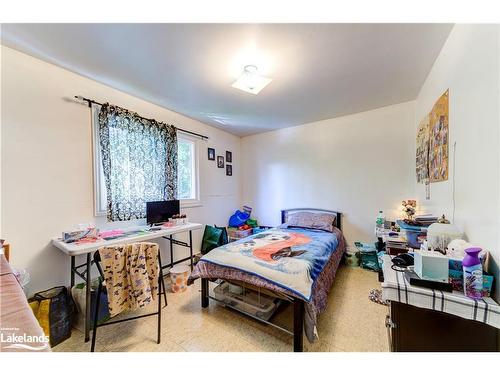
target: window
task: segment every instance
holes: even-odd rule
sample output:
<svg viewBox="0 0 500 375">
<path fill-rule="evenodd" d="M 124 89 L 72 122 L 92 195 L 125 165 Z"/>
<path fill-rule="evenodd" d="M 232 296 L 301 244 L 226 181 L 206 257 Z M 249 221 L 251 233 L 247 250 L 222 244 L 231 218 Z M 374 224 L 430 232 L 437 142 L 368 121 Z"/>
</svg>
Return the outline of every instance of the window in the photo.
<svg viewBox="0 0 500 375">
<path fill-rule="evenodd" d="M 178 197 L 181 201 L 181 207 L 192 207 L 201 205 L 199 189 L 198 148 L 198 139 L 178 132 Z M 98 124 L 100 107 L 92 106 L 93 149 L 94 175 L 94 212 L 95 216 L 105 216 L 107 212 L 107 194 L 104 174 L 102 166 Z"/>
<path fill-rule="evenodd" d="M 189 136 L 178 132 L 178 197 L 181 201 L 181 205 L 184 207 L 190 207 L 200 205 L 199 190 L 198 152 L 198 140 L 194 137 Z"/>
<path fill-rule="evenodd" d="M 107 193 L 105 183 L 105 179 L 102 164 L 99 137 L 99 108 L 92 104 L 92 119 L 93 141 L 94 183 L 94 212 L 95 216 L 105 216 L 107 211 Z"/>
</svg>

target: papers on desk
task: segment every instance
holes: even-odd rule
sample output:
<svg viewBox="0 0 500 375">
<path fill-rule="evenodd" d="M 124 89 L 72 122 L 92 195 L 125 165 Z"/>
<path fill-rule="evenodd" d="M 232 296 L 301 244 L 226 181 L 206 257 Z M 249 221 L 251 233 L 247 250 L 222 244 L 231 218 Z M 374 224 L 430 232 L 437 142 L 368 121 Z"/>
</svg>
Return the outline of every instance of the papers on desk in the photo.
<svg viewBox="0 0 500 375">
<path fill-rule="evenodd" d="M 99 230 L 94 227 L 90 227 L 85 229 L 68 232 L 62 232 L 62 239 L 65 243 L 82 242 L 86 243 L 96 241 L 99 237 Z"/>
<path fill-rule="evenodd" d="M 66 243 L 72 243 L 76 245 L 92 243 L 104 240 L 107 241 L 134 236 L 139 236 L 149 234 L 161 230 L 170 229 L 174 229 L 181 226 L 170 225 L 172 226 L 151 227 L 147 226 L 136 226 L 123 229 L 113 229 L 101 231 L 95 228 L 90 228 L 83 231 L 67 232 L 63 232 L 63 241 Z"/>
<path fill-rule="evenodd" d="M 194 230 L 203 229 L 204 225 L 197 223 L 189 223 L 168 228 L 163 228 L 160 230 L 152 230 L 147 226 L 137 226 L 124 229 L 124 235 L 114 239 L 108 238 L 105 240 L 99 237 L 95 242 L 89 243 L 64 243 L 60 237 L 52 239 L 52 244 L 57 248 L 67 254 L 73 256 L 90 253 L 98 249 L 104 245 L 110 246 L 129 243 L 153 240 L 168 236 L 190 232 Z M 132 234 L 133 230 L 136 233 Z"/>
<path fill-rule="evenodd" d="M 375 236 L 378 237 L 384 238 L 384 236 L 395 235 L 395 236 L 399 235 L 399 232 L 397 232 L 391 229 L 383 228 L 375 228 Z"/>
<path fill-rule="evenodd" d="M 150 232 L 150 231 L 148 228 L 141 230 L 133 230 L 129 231 L 119 230 L 113 230 L 104 232 L 100 234 L 101 238 L 107 241 L 120 238 L 125 237 L 136 235 L 146 234 Z"/>
<path fill-rule="evenodd" d="M 118 238 L 116 237 L 124 235 L 125 231 L 120 229 L 112 229 L 114 230 L 109 230 L 100 232 L 100 237 L 104 239 L 108 239 L 113 237 L 114 238 Z"/>
</svg>

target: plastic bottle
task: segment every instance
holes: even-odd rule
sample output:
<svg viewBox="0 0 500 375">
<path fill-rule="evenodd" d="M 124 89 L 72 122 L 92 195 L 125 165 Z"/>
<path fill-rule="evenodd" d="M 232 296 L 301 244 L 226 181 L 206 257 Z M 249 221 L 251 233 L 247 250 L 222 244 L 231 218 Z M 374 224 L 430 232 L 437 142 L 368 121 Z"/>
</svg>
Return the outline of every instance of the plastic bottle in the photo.
<svg viewBox="0 0 500 375">
<path fill-rule="evenodd" d="M 376 220 L 376 227 L 382 229 L 384 228 L 385 219 L 382 210 L 380 210 Z"/>
<path fill-rule="evenodd" d="M 472 299 L 481 299 L 482 297 L 483 282 L 482 265 L 480 260 L 478 256 L 482 249 L 477 247 L 465 249 L 466 254 L 462 262 L 464 275 L 464 294 L 468 297 Z"/>
</svg>

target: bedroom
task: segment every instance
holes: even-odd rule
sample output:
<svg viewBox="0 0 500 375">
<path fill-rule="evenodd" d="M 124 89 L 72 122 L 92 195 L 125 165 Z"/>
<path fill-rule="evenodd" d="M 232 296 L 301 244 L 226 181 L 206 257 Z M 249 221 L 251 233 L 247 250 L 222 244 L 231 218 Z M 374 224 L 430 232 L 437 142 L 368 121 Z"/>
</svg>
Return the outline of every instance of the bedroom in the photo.
<svg viewBox="0 0 500 375">
<path fill-rule="evenodd" d="M 28 323 L 13 328 L 41 330 L 50 340 L 43 348 L 55 352 L 295 352 L 498 351 L 500 322 L 499 225 L 500 28 L 499 24 L 435 23 L 318 23 L 305 23 L 3 23 L 1 31 L 1 234 L 9 260 L 1 268 L 17 270 L 23 294 L 12 300 L 13 315 L 2 317 L 2 333 L 21 310 Z M 420 246 L 434 247 L 432 229 L 444 231 L 464 248 L 481 247 L 482 272 L 493 280 L 480 300 L 450 289 L 448 258 L 437 251 L 422 251 Z M 432 288 L 411 286 L 391 264 L 399 253 L 409 253 L 413 263 L 446 259 L 446 282 Z M 126 270 L 147 267 L 145 297 L 130 297 L 131 291 L 114 283 L 113 269 L 120 261 L 137 262 L 145 256 L 145 264 L 128 264 Z M 46 290 L 63 295 L 68 316 L 51 332 L 36 306 L 56 298 Z M 422 123 L 427 131 L 424 172 L 418 169 Z M 417 233 L 417 247 L 411 244 L 415 226 L 431 216 L 433 224 Z M 139 312 L 152 315 L 111 325 L 115 316 L 126 319 Z M 401 329 L 410 319 L 421 332 Z M 404 251 L 392 245 L 398 238 L 404 241 Z M 451 224 L 437 223 L 443 214 Z M 249 308 L 233 312 L 235 304 Z M 26 307 L 29 298 L 34 315 Z M 418 182 L 417 172 L 426 175 Z"/>
</svg>

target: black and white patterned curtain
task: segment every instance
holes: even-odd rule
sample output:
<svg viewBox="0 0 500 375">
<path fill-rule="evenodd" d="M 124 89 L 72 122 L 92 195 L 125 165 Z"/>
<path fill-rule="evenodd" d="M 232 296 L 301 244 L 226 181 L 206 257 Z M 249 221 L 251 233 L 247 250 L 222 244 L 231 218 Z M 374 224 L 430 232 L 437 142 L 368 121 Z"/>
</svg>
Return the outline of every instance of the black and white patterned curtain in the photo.
<svg viewBox="0 0 500 375">
<path fill-rule="evenodd" d="M 174 126 L 143 118 L 131 111 L 106 103 L 101 108 L 99 115 L 99 131 L 103 168 L 107 193 L 107 215 L 108 221 L 121 221 L 142 218 L 146 217 L 146 202 L 153 201 L 177 199 L 177 134 Z"/>
</svg>

